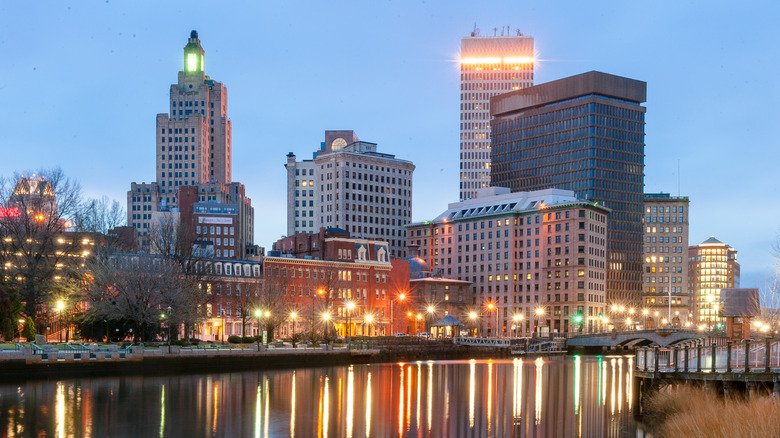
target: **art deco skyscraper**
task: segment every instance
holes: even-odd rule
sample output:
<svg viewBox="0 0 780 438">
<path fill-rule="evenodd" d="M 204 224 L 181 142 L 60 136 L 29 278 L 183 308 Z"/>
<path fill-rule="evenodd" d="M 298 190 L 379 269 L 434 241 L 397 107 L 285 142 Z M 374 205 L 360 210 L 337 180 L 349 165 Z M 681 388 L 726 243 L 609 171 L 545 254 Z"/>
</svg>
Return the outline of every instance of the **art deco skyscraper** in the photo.
<svg viewBox="0 0 780 438">
<path fill-rule="evenodd" d="M 503 28 L 500 35 L 488 36 L 479 36 L 479 30 L 475 29 L 470 36 L 461 40 L 460 71 L 460 199 L 475 198 L 477 189 L 490 186 L 490 98 L 496 95 L 533 86 L 534 42 L 532 37 L 523 35 L 519 31 L 515 31 L 515 35 L 504 35 Z"/>
<path fill-rule="evenodd" d="M 197 187 L 197 193 L 191 201 L 235 204 L 239 220 L 239 258 L 243 257 L 244 246 L 251 244 L 253 237 L 253 211 L 250 198 L 246 198 L 244 184 L 232 181 L 232 126 L 227 114 L 227 89 L 222 83 L 215 81 L 205 74 L 205 54 L 196 31 L 192 31 L 183 52 L 183 70 L 178 72 L 178 81 L 170 86 L 169 113 L 158 114 L 156 118 L 156 181 L 151 183 L 132 183 L 128 196 L 128 225 L 135 228 L 141 249 L 149 249 L 148 235 L 152 228 L 152 216 L 154 212 L 171 211 L 179 207 L 178 191 L 180 187 Z"/>
</svg>

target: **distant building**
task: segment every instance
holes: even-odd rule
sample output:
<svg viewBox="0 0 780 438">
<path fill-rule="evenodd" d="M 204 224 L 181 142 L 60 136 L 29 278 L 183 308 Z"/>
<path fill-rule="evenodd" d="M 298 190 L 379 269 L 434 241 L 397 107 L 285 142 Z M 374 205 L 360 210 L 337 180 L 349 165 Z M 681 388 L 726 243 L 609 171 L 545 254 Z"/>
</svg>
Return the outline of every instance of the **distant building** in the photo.
<svg viewBox="0 0 780 438">
<path fill-rule="evenodd" d="M 399 294 L 406 292 L 409 288 L 409 270 L 402 265 L 395 266 L 390 260 L 388 243 L 384 241 L 351 237 L 344 230 L 330 229 L 321 229 L 319 234 L 289 236 L 275 243 L 274 248 L 264 259 L 266 287 L 276 287 L 284 291 L 279 298 L 285 302 L 302 317 L 297 327 L 301 331 L 314 330 L 321 333 L 324 326 L 323 315 L 328 314 L 330 323 L 338 335 L 390 335 L 395 306 Z M 286 336 L 292 332 L 291 321 L 287 321 L 281 328 L 281 335 Z"/>
<path fill-rule="evenodd" d="M 698 321 L 694 316 L 694 296 L 690 295 L 688 274 L 689 264 L 687 254 L 689 230 L 689 198 L 684 196 L 671 196 L 665 193 L 644 193 L 644 240 L 643 285 L 641 310 L 644 324 L 648 329 L 664 325 L 664 320 L 676 326 L 696 326 Z"/>
<path fill-rule="evenodd" d="M 689 294 L 694 297 L 694 309 L 698 324 L 708 328 L 716 326 L 725 322 L 720 315 L 722 304 L 721 290 L 725 288 L 738 288 L 740 280 L 740 266 L 737 260 L 737 251 L 729 245 L 723 243 L 712 236 L 700 244 L 688 247 L 689 269 Z"/>
<path fill-rule="evenodd" d="M 127 195 L 128 225 L 136 229 L 140 249 L 151 251 L 149 236 L 158 225 L 152 221 L 153 213 L 160 211 L 174 211 L 180 207 L 180 189 L 197 189 L 197 198 L 190 201 L 234 204 L 238 221 L 234 226 L 239 244 L 234 246 L 235 258 L 243 258 L 251 252 L 255 252 L 253 245 L 253 232 L 254 212 L 243 184 L 232 181 L 232 125 L 227 115 L 227 90 L 225 86 L 206 75 L 204 69 L 205 55 L 196 31 L 192 31 L 184 50 L 184 69 L 178 73 L 178 82 L 170 86 L 170 113 L 158 114 L 156 120 L 156 181 L 149 183 L 132 183 Z"/>
<path fill-rule="evenodd" d="M 481 332 L 489 336 L 508 335 L 517 315 L 523 317 L 517 335 L 527 335 L 534 332 L 572 332 L 579 329 L 574 316 L 581 315 L 583 331 L 592 331 L 605 328 L 603 317 L 606 304 L 606 238 L 609 210 L 595 203 L 579 200 L 572 191 L 555 189 L 510 193 L 508 189 L 495 187 L 479 190 L 477 198 L 450 204 L 447 210 L 433 220 L 411 224 L 406 228 L 409 247 L 417 247 L 419 256 L 444 277 L 471 282 L 471 294 L 465 299 L 468 305 L 467 312 L 479 315 Z"/>
<path fill-rule="evenodd" d="M 393 155 L 378 152 L 376 144 L 359 140 L 353 131 L 326 131 L 324 142 L 312 161 L 295 162 L 295 154 L 288 153 L 286 167 L 288 174 L 288 232 L 313 232 L 321 228 L 338 228 L 367 239 L 379 239 L 389 242 L 390 257 L 401 258 L 406 256 L 404 226 L 411 221 L 412 187 L 412 178 L 415 167 L 411 162 L 398 159 Z"/>
<path fill-rule="evenodd" d="M 478 189 L 490 186 L 490 98 L 501 93 L 528 88 L 533 85 L 534 73 L 534 41 L 532 37 L 524 35 L 518 30 L 514 32 L 502 27 L 500 36 L 495 31 L 493 36 L 481 35 L 478 28 L 468 36 L 462 39 L 459 63 L 460 69 L 460 200 L 476 197 Z"/>
<path fill-rule="evenodd" d="M 491 100 L 491 184 L 517 191 L 539 190 L 551 187 L 573 191 L 578 198 L 598 203 L 611 210 L 607 240 L 607 299 L 610 303 L 636 307 L 641 303 L 642 273 L 644 162 L 644 122 L 645 108 L 641 105 L 646 99 L 646 82 L 594 71 L 495 96 Z"/>
</svg>

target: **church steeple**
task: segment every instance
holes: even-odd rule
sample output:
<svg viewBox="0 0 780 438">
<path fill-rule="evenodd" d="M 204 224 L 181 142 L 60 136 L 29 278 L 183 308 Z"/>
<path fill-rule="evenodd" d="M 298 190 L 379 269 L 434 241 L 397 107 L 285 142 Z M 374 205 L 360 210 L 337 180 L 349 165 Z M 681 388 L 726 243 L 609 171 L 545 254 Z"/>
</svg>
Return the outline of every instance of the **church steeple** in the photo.
<svg viewBox="0 0 780 438">
<path fill-rule="evenodd" d="M 200 43 L 197 31 L 192 30 L 187 44 L 184 48 L 184 72 L 188 74 L 204 73 L 205 53 Z"/>
</svg>

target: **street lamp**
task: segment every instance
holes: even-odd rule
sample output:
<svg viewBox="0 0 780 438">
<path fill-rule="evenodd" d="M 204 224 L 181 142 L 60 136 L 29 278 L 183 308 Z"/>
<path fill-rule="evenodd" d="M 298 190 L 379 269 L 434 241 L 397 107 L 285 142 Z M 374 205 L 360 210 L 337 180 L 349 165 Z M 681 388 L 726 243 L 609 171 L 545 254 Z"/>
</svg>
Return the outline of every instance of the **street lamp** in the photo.
<svg viewBox="0 0 780 438">
<path fill-rule="evenodd" d="M 436 308 L 432 305 L 429 305 L 426 310 L 426 332 L 430 334 L 431 334 L 431 318 L 435 312 Z"/>
<path fill-rule="evenodd" d="M 224 309 L 221 313 L 221 316 L 222 322 L 220 334 L 221 340 L 221 344 L 225 345 L 224 344 L 224 339 L 225 321 L 225 313 Z"/>
<path fill-rule="evenodd" d="M 394 301 L 392 298 L 390 301 L 390 335 L 394 335 L 395 328 L 394 325 L 394 318 L 393 320 L 394 313 L 393 309 Z M 406 297 L 405 293 L 402 293 L 398 295 L 397 299 L 402 302 Z"/>
<path fill-rule="evenodd" d="M 355 303 L 351 301 L 350 301 L 346 303 L 347 319 L 346 341 L 349 343 L 351 340 L 351 312 L 355 307 Z"/>
<path fill-rule="evenodd" d="M 648 309 L 644 309 L 642 310 L 643 318 L 643 325 L 645 330 L 647 329 L 646 322 L 647 316 L 649 312 Z"/>
<path fill-rule="evenodd" d="M 476 323 L 475 321 L 477 317 L 478 316 L 476 312 L 470 312 L 469 314 L 469 318 L 471 321 L 471 322 L 474 327 L 474 331 L 473 336 L 476 337 L 477 329 Z"/>
<path fill-rule="evenodd" d="M 170 348 L 171 342 L 171 324 L 172 320 L 171 318 L 172 314 L 172 310 L 171 306 L 167 306 L 168 314 L 168 345 Z"/>
<path fill-rule="evenodd" d="M 297 317 L 297 313 L 294 311 L 290 313 L 290 317 L 292 320 L 293 325 L 292 329 L 291 340 L 292 347 L 295 348 L 295 320 Z"/>
<path fill-rule="evenodd" d="M 515 324 L 515 336 L 517 339 L 518 335 L 518 327 L 523 318 L 523 314 L 517 314 L 513 316 L 513 320 Z"/>
<path fill-rule="evenodd" d="M 364 318 L 365 323 L 368 327 L 368 331 L 370 331 L 370 326 L 373 321 L 373 315 L 371 314 L 366 314 Z M 364 329 L 364 335 L 367 335 L 367 333 Z"/>
<path fill-rule="evenodd" d="M 329 342 L 328 337 L 328 331 L 329 321 L 331 316 L 330 313 L 325 312 L 322 315 L 323 322 L 325 326 L 324 328 L 325 336 L 326 343 Z"/>
<path fill-rule="evenodd" d="M 257 309 L 254 313 L 257 320 L 257 330 L 256 341 L 259 352 L 261 332 L 260 330 L 261 322 L 261 318 L 263 314 L 261 310 Z"/>
<path fill-rule="evenodd" d="M 489 316 L 495 307 L 495 305 L 491 302 L 490 302 L 487 304 L 488 314 Z M 488 315 L 488 331 L 489 333 L 490 331 L 490 319 Z M 498 330 L 497 325 L 498 327 L 498 317 L 496 314 L 496 331 Z"/>
<path fill-rule="evenodd" d="M 539 324 L 538 323 L 539 318 L 544 316 L 545 312 L 545 310 L 541 307 L 537 307 L 535 310 L 535 315 L 536 315 L 535 320 L 535 324 L 534 331 L 536 335 L 537 329 Z"/>
<path fill-rule="evenodd" d="M 419 330 L 419 326 L 422 320 L 422 316 L 421 314 L 417 314 L 416 317 L 417 321 L 416 328 L 416 333 L 420 333 Z"/>
<path fill-rule="evenodd" d="M 65 304 L 63 300 L 58 300 L 56 303 L 56 308 L 58 313 L 59 325 L 59 342 L 62 342 L 62 332 L 63 328 L 62 319 L 62 314 L 65 307 Z M 66 340 L 67 342 L 67 338 L 66 336 Z"/>
</svg>

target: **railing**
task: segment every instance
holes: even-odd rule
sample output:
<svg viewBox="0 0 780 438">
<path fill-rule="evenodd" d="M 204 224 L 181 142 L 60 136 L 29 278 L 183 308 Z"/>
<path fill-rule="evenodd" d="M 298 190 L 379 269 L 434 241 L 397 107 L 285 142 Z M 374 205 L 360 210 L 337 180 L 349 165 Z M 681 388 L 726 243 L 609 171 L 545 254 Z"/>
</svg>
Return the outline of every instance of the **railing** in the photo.
<svg viewBox="0 0 780 438">
<path fill-rule="evenodd" d="M 481 346 L 504 347 L 506 348 L 518 346 L 525 346 L 529 338 L 490 338 L 468 337 L 455 337 L 453 341 L 456 344 L 471 346 Z"/>
<path fill-rule="evenodd" d="M 780 340 L 767 339 L 762 341 L 748 340 L 736 343 L 729 341 L 723 344 L 713 340 L 707 344 L 693 342 L 677 345 L 672 348 L 646 347 L 638 349 L 635 354 L 635 366 L 638 371 L 644 371 L 662 373 L 685 372 L 697 372 L 726 373 L 770 372 L 776 368 L 780 368 Z"/>
</svg>

